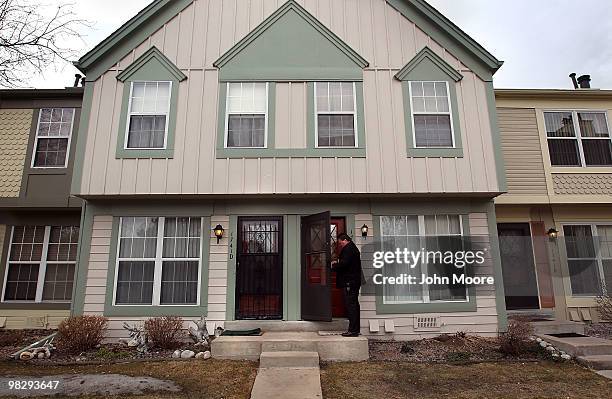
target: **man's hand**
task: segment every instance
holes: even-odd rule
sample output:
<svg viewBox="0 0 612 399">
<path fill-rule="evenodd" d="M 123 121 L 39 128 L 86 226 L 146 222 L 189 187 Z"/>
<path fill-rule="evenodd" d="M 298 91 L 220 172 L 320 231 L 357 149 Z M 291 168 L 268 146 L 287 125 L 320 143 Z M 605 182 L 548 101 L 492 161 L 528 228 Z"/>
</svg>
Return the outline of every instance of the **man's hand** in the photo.
<svg viewBox="0 0 612 399">
<path fill-rule="evenodd" d="M 331 265 L 332 269 L 339 263 L 337 262 L 339 261 L 335 260 L 331 262 Z"/>
</svg>

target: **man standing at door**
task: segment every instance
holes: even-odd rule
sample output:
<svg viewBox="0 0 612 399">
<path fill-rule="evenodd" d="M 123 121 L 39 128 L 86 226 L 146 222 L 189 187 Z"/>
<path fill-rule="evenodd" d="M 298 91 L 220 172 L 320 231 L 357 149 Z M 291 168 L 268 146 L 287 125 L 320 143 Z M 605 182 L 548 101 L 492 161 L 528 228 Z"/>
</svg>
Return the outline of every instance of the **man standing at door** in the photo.
<svg viewBox="0 0 612 399">
<path fill-rule="evenodd" d="M 362 281 L 362 272 L 360 254 L 359 250 L 350 237 L 346 234 L 340 234 L 336 239 L 341 250 L 337 261 L 332 261 L 332 270 L 337 272 L 337 288 L 341 288 L 344 294 L 349 324 L 348 332 L 341 334 L 345 337 L 355 337 L 359 336 L 360 330 L 360 306 L 358 297 Z"/>
</svg>

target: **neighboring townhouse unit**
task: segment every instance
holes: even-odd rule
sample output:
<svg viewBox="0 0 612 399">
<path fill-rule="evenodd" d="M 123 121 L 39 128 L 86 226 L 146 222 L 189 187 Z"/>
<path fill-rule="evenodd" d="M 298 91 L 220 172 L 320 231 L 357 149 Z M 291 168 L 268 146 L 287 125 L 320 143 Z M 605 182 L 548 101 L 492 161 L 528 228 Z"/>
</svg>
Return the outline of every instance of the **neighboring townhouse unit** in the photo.
<svg viewBox="0 0 612 399">
<path fill-rule="evenodd" d="M 2 292 L 0 300 L 0 326 L 7 328 L 55 328 L 62 319 L 69 316 L 71 303 L 78 245 L 81 205 L 81 200 L 69 196 L 76 144 L 77 128 L 80 118 L 83 89 L 75 87 L 55 90 L 0 90 L 0 275 L 2 279 Z"/>
<path fill-rule="evenodd" d="M 608 114 L 612 108 L 612 91 L 588 89 L 564 90 L 530 90 L 496 90 L 496 97 L 509 192 L 495 199 L 504 276 L 507 309 L 512 310 L 552 313 L 560 320 L 585 321 L 597 320 L 598 316 L 594 310 L 595 298 L 605 290 L 605 285 L 612 288 L 612 141 Z"/>
<path fill-rule="evenodd" d="M 344 315 L 341 295 L 333 287 L 329 250 L 337 233 L 348 232 L 362 248 L 381 237 L 444 236 L 474 236 L 489 250 L 485 262 L 471 272 L 496 278 L 497 287 L 424 286 L 420 291 L 362 291 L 362 334 L 405 339 L 461 330 L 490 336 L 505 328 L 506 319 L 493 198 L 506 190 L 492 79 L 501 63 L 423 0 L 222 0 L 156 0 L 81 59 L 77 65 L 87 75 L 72 194 L 86 200 L 73 310 L 74 314 L 98 314 L 110 318 L 110 338 L 125 335 L 122 324 L 160 315 L 178 315 L 190 320 L 205 315 L 210 323 L 246 320 L 327 320 Z M 372 263 L 364 253 L 364 266 L 371 275 Z"/>
</svg>

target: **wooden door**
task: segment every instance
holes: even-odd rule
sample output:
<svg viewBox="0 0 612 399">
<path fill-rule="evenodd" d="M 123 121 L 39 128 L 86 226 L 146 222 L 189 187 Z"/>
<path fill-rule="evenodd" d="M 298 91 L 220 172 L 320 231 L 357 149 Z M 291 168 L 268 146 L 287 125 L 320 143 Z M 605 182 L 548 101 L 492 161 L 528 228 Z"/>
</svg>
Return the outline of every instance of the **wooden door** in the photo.
<svg viewBox="0 0 612 399">
<path fill-rule="evenodd" d="M 339 318 L 346 317 L 346 310 L 343 291 L 335 286 L 337 277 L 336 273 L 332 273 L 331 279 L 332 311 L 332 316 L 335 318 Z M 338 247 L 337 240 L 338 235 L 346 233 L 346 223 L 345 218 L 332 217 L 330 228 L 331 234 L 332 260 L 337 260 L 341 249 Z"/>
</svg>

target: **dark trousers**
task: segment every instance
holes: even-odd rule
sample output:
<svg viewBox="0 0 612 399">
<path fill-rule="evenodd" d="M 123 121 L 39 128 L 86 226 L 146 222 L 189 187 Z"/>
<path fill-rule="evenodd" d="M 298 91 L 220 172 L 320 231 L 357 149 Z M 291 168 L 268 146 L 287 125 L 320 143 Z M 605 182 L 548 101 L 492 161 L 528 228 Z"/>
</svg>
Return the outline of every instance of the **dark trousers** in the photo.
<svg viewBox="0 0 612 399">
<path fill-rule="evenodd" d="M 347 315 L 349 321 L 349 325 L 348 332 L 355 333 L 360 333 L 360 306 L 358 297 L 359 295 L 359 287 L 354 287 L 348 286 L 343 289 Z"/>
</svg>

